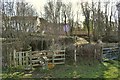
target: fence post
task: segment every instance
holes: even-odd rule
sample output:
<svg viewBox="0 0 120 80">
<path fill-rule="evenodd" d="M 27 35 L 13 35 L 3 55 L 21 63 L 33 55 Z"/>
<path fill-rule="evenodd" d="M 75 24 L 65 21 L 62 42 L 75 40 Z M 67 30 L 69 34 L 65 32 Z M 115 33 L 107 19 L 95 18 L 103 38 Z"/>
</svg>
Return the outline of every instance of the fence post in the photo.
<svg viewBox="0 0 120 80">
<path fill-rule="evenodd" d="M 9 53 L 10 57 L 10 68 L 12 63 L 11 56 L 12 58 L 11 53 L 11 52 Z"/>
<path fill-rule="evenodd" d="M 65 62 L 65 50 L 64 52 L 64 64 Z"/>
<path fill-rule="evenodd" d="M 54 63 L 55 52 L 53 52 L 52 61 L 53 65 Z"/>
<path fill-rule="evenodd" d="M 32 70 L 32 54 L 33 53 L 29 52 L 30 56 L 29 55 L 30 61 L 30 67 Z"/>
<path fill-rule="evenodd" d="M 21 55 L 22 53 L 21 52 L 17 54 L 19 54 L 19 65 L 22 65 L 22 56 Z"/>
<path fill-rule="evenodd" d="M 22 54 L 22 65 L 25 66 L 24 63 L 24 54 L 26 54 L 24 51 Z"/>
<path fill-rule="evenodd" d="M 14 49 L 13 55 L 14 65 L 16 68 L 16 50 Z"/>
</svg>

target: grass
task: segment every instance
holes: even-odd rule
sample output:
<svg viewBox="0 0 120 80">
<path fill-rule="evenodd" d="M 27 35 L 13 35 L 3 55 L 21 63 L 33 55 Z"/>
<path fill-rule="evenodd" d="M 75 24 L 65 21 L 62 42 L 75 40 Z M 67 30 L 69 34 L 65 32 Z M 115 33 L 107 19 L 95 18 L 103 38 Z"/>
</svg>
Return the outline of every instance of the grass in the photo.
<svg viewBox="0 0 120 80">
<path fill-rule="evenodd" d="M 119 77 L 118 73 L 119 75 L 119 71 L 120 69 L 118 63 L 120 63 L 120 62 L 116 61 L 112 61 L 108 62 L 103 62 L 102 64 L 94 63 L 96 64 L 89 66 L 90 65 L 80 64 L 76 65 L 78 66 L 72 65 L 56 65 L 54 69 L 48 70 L 45 71 L 45 72 L 40 69 L 37 69 L 34 74 L 42 72 L 40 73 L 45 74 L 47 75 L 45 75 L 39 76 L 39 74 L 36 76 L 34 77 L 40 77 L 44 78 L 45 77 L 60 78 L 117 78 Z"/>
<path fill-rule="evenodd" d="M 13 67 L 5 69 L 3 68 L 2 74 L 0 76 L 2 76 L 2 78 L 6 79 L 4 80 L 9 80 L 7 78 L 17 79 L 20 78 L 31 78 L 32 76 L 32 74 L 26 74 L 21 66 L 20 66 L 16 68 Z"/>
<path fill-rule="evenodd" d="M 100 66 L 96 65 L 98 66 L 94 66 L 90 67 L 92 66 L 81 65 L 77 65 L 77 67 L 76 67 L 72 65 L 71 66 L 69 65 L 64 65 L 66 66 L 61 66 L 62 68 L 57 70 L 57 72 L 55 69 L 56 73 L 53 72 L 53 75 L 57 77 L 61 77 L 65 78 L 64 77 L 71 78 L 75 77 L 73 78 L 81 78 L 79 77 L 84 78 L 91 78 L 100 77 L 98 76 L 102 73 L 101 69 L 102 70 L 101 66 L 100 68 L 101 64 Z"/>
<path fill-rule="evenodd" d="M 4 73 L 2 76 L 5 78 L 29 78 L 33 77 L 34 78 L 118 78 L 120 77 L 119 73 L 120 67 L 119 65 L 120 63 L 119 61 L 111 60 L 112 61 L 107 61 L 100 64 L 96 63 L 95 63 L 92 65 L 90 65 L 82 63 L 77 64 L 77 66 L 73 65 L 66 65 L 68 64 L 62 65 L 57 65 L 52 69 L 47 69 L 37 68 L 34 70 L 33 71 L 31 74 L 29 74 L 22 72 L 14 72 L 7 74 L 9 73 Z"/>
<path fill-rule="evenodd" d="M 120 77 L 119 73 L 120 67 L 120 65 L 119 67 L 120 62 L 111 60 L 109 64 L 109 62 L 104 63 L 104 64 L 107 68 L 106 72 L 105 70 L 104 72 L 104 76 L 107 78 L 116 78 Z"/>
</svg>

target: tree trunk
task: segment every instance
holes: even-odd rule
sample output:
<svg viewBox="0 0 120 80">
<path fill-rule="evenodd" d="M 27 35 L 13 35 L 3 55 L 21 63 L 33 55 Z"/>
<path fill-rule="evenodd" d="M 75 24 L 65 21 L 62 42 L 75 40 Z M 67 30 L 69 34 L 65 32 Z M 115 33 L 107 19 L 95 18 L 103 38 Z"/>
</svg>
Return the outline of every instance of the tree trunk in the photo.
<svg viewBox="0 0 120 80">
<path fill-rule="evenodd" d="M 66 18 L 67 18 L 65 13 L 64 11 L 65 22 L 64 20 L 65 25 L 66 27 Z M 67 31 L 65 31 L 66 37 L 67 35 Z"/>
<path fill-rule="evenodd" d="M 120 48 L 120 14 L 118 18 L 119 19 L 118 30 L 118 37 L 119 45 L 118 45 Z"/>
</svg>

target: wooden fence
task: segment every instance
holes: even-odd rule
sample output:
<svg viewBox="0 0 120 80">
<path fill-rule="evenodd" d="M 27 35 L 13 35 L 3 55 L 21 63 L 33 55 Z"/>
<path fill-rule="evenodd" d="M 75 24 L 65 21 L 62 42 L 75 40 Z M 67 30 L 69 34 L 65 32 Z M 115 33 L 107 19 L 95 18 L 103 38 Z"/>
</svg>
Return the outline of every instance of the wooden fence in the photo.
<svg viewBox="0 0 120 80">
<path fill-rule="evenodd" d="M 18 67 L 16 66 L 21 66 L 25 68 L 26 69 L 32 69 L 33 67 L 46 65 L 47 67 L 49 63 L 51 63 L 55 65 L 58 64 L 64 64 L 65 62 L 65 50 L 52 50 L 54 51 L 49 50 L 45 50 L 43 51 L 30 51 L 18 52 L 14 51 L 13 58 L 13 62 L 10 62 L 14 65 L 12 66 Z"/>
<path fill-rule="evenodd" d="M 48 66 L 49 63 L 56 65 L 61 64 L 65 64 L 65 50 L 44 50 L 42 51 L 30 51 L 18 52 L 14 51 L 14 53 L 12 57 L 11 64 L 12 62 L 13 66 L 18 67 L 16 66 L 21 66 L 27 69 L 31 69 L 35 66 L 43 66 L 43 64 Z M 117 47 L 109 47 L 107 48 L 105 47 L 101 50 L 103 50 L 103 58 L 105 59 L 109 59 L 109 60 L 113 59 L 117 59 L 118 57 L 119 52 L 119 48 Z"/>
</svg>

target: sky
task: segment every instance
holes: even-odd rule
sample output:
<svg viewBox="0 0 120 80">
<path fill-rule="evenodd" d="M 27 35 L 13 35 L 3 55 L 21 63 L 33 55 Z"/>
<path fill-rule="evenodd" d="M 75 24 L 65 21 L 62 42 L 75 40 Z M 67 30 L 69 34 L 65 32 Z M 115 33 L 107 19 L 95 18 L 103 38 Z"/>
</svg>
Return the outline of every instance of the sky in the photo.
<svg viewBox="0 0 120 80">
<path fill-rule="evenodd" d="M 73 3 L 72 4 L 72 8 L 74 12 L 75 15 L 75 20 L 77 20 L 76 16 L 77 17 L 76 13 L 79 8 L 80 13 L 79 11 L 79 15 L 80 14 L 79 16 L 81 22 L 82 21 L 84 20 L 84 15 L 83 17 L 82 11 L 79 4 L 79 6 L 77 6 L 78 1 L 80 5 L 81 2 L 87 2 L 91 3 L 93 1 L 94 2 L 98 2 L 99 0 L 62 0 L 63 2 L 67 4 L 69 2 Z M 33 6 L 37 11 L 39 13 L 42 13 L 43 15 L 44 11 L 44 6 L 47 2 L 48 1 L 50 0 L 26 0 L 24 1 L 28 2 L 33 5 Z M 108 5 L 109 10 L 109 14 L 108 12 L 109 15 L 111 11 L 110 7 L 113 6 L 112 12 L 113 10 L 113 12 L 116 10 L 116 6 L 113 4 L 116 4 L 116 2 L 120 2 L 120 0 L 100 0 L 102 2 L 101 7 L 104 12 L 104 9 L 105 11 L 104 6 L 103 4 L 108 1 L 110 1 L 111 2 L 109 6 Z M 41 14 L 39 14 L 39 15 L 40 15 Z M 116 17 L 117 17 L 117 16 L 116 15 Z"/>
<path fill-rule="evenodd" d="M 33 4 L 33 5 L 37 11 L 38 13 L 42 13 L 43 15 L 44 11 L 44 6 L 47 2 L 48 1 L 50 0 L 26 0 L 26 2 L 28 2 L 32 4 Z M 70 2 L 72 3 L 72 8 L 74 11 L 75 12 L 77 11 L 78 7 L 77 6 L 77 2 L 81 2 L 83 0 L 62 0 L 62 2 L 66 3 L 66 4 Z M 82 12 L 81 12 L 79 17 L 81 18 L 81 21 L 85 20 L 84 19 L 83 15 L 82 17 Z M 86 1 L 91 2 L 91 0 L 84 0 L 84 3 Z M 73 13 L 75 14 L 77 13 Z M 76 17 L 76 15 L 74 16 Z M 76 19 L 78 18 L 74 18 Z"/>
<path fill-rule="evenodd" d="M 74 12 L 75 18 L 76 21 L 77 19 L 77 11 L 79 8 L 79 14 L 78 12 L 79 16 L 78 16 L 81 22 L 82 21 L 84 20 L 84 17 L 82 13 L 82 9 L 80 7 L 82 6 L 79 5 L 78 7 L 77 3 L 79 2 L 79 4 L 82 2 L 89 2 L 91 4 L 92 1 L 94 2 L 98 2 L 99 0 L 63 0 L 62 1 L 67 4 L 69 2 L 73 3 L 72 4 L 72 8 Z M 41 14 L 44 14 L 44 5 L 50 0 L 24 0 L 27 2 L 33 5 L 33 6 L 36 10 L 41 17 Z M 111 10 L 110 7 L 113 6 L 113 7 L 112 11 L 115 12 L 116 10 L 116 5 L 115 7 L 116 2 L 120 2 L 120 0 L 101 0 L 99 1 L 102 2 L 101 5 L 102 10 L 104 11 L 105 10 L 104 7 L 104 3 L 108 1 L 110 1 L 111 2 L 109 6 L 108 5 L 109 10 L 108 8 L 109 12 L 108 14 L 110 14 Z M 25 1 L 23 0 L 3 0 L 6 1 L 10 1 L 8 2 L 15 1 Z"/>
</svg>

